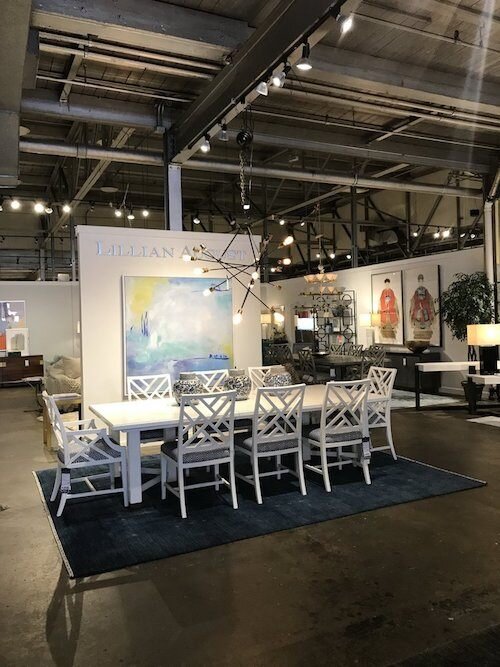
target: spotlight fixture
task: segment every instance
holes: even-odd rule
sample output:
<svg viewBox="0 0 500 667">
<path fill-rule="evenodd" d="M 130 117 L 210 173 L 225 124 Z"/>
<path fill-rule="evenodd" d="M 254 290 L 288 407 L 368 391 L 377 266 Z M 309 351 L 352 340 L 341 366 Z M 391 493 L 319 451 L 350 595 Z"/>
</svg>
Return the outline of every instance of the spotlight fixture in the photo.
<svg viewBox="0 0 500 667">
<path fill-rule="evenodd" d="M 440 228 L 438 228 L 433 234 L 434 239 L 439 239 L 441 235 Z"/>
<path fill-rule="evenodd" d="M 133 213 L 133 209 L 130 209 L 127 215 L 127 219 L 130 221 L 135 219 L 135 214 Z"/>
<path fill-rule="evenodd" d="M 45 205 L 41 202 L 36 202 L 34 205 L 33 209 L 35 213 L 39 214 L 43 214 L 45 210 Z"/>
<path fill-rule="evenodd" d="M 145 218 L 149 217 L 149 210 L 145 208 L 143 209 L 142 210 L 142 216 Z"/>
<path fill-rule="evenodd" d="M 291 66 L 286 62 L 283 69 L 280 73 L 274 74 L 272 77 L 271 82 L 274 87 L 283 87 L 287 76 L 291 68 Z"/>
<path fill-rule="evenodd" d="M 332 260 L 335 259 L 336 256 L 335 251 L 334 253 L 333 251 L 329 253 L 329 256 Z"/>
<path fill-rule="evenodd" d="M 472 239 L 472 240 L 476 238 L 476 234 L 473 232 L 471 232 L 470 235 L 470 239 Z"/>
<path fill-rule="evenodd" d="M 243 316 L 241 310 L 237 310 L 239 311 L 233 315 L 233 324 L 238 325 L 242 322 L 243 318 Z"/>
<path fill-rule="evenodd" d="M 351 30 L 353 26 L 353 19 L 352 15 L 347 16 L 339 14 L 337 21 L 340 26 L 340 30 L 342 34 L 345 34 Z"/>
<path fill-rule="evenodd" d="M 279 221 L 279 224 L 282 226 L 286 225 L 285 224 L 285 220 L 282 216 Z"/>
<path fill-rule="evenodd" d="M 186 252 L 182 254 L 182 260 L 186 262 L 190 262 L 192 260 L 192 256 Z"/>
<path fill-rule="evenodd" d="M 268 96 L 268 86 L 267 82 L 263 81 L 261 81 L 257 86 L 255 90 L 256 93 L 263 96 Z"/>
<path fill-rule="evenodd" d="M 221 129 L 219 135 L 219 140 L 225 142 L 229 141 L 228 140 L 227 124 L 224 121 L 221 125 Z"/>
<path fill-rule="evenodd" d="M 465 238 L 466 234 L 467 233 L 464 232 L 460 233 L 460 238 Z"/>
<path fill-rule="evenodd" d="M 10 200 L 10 206 L 12 210 L 19 210 L 21 207 L 21 202 L 16 198 L 14 198 Z"/>
<path fill-rule="evenodd" d="M 294 239 L 295 241 L 293 234 L 289 233 L 285 238 L 282 243 L 283 246 L 288 246 L 294 243 Z"/>
<path fill-rule="evenodd" d="M 206 134 L 203 141 L 200 146 L 200 150 L 204 153 L 208 153 L 211 149 L 210 138 L 208 134 Z"/>
<path fill-rule="evenodd" d="M 306 224 L 304 220 L 302 220 L 300 222 L 300 226 L 302 227 L 306 225 L 304 224 Z"/>
<path fill-rule="evenodd" d="M 447 228 L 449 229 L 443 230 L 443 231 L 441 235 L 443 239 L 448 238 L 450 237 L 451 233 L 451 229 Z"/>
<path fill-rule="evenodd" d="M 193 224 L 199 225 L 201 222 L 200 218 L 198 213 L 196 213 L 196 214 L 192 216 L 192 220 Z"/>
<path fill-rule="evenodd" d="M 253 136 L 252 132 L 248 129 L 244 128 L 237 133 L 236 140 L 237 144 L 242 148 L 249 146 L 253 140 Z"/>
<path fill-rule="evenodd" d="M 283 257 L 282 264 L 286 266 L 287 266 L 291 265 L 292 261 L 290 257 L 285 257 L 284 259 Z"/>
<path fill-rule="evenodd" d="M 316 253 L 316 258 L 319 259 L 321 258 L 321 254 L 320 253 Z"/>
<path fill-rule="evenodd" d="M 243 210 L 247 211 L 250 210 L 250 204 L 249 202 L 245 202 L 243 205 Z"/>
<path fill-rule="evenodd" d="M 347 254 L 346 257 L 347 260 L 351 260 L 352 257 L 351 254 Z"/>
<path fill-rule="evenodd" d="M 115 207 L 114 212 L 115 217 L 120 218 L 123 216 L 123 212 L 120 208 L 116 208 Z"/>
<path fill-rule="evenodd" d="M 229 217 L 229 224 L 232 228 L 233 227 L 236 225 L 236 219 L 234 215 L 232 214 L 230 214 Z"/>
<path fill-rule="evenodd" d="M 63 213 L 67 214 L 71 213 L 71 206 L 67 203 L 65 203 L 62 208 Z"/>
<path fill-rule="evenodd" d="M 276 266 L 275 268 L 274 266 L 270 268 L 270 272 L 275 273 L 276 271 Z"/>
<path fill-rule="evenodd" d="M 310 61 L 310 44 L 306 41 L 303 46 L 302 52 L 302 56 L 298 62 L 296 66 L 300 71 L 308 71 L 312 69 L 312 65 Z"/>
<path fill-rule="evenodd" d="M 412 231 L 412 235 L 414 238 L 418 237 L 420 229 L 420 227 Z"/>
<path fill-rule="evenodd" d="M 45 207 L 45 213 L 51 215 L 49 214 L 53 213 L 53 208 L 51 204 L 50 203 L 46 206 Z"/>
</svg>

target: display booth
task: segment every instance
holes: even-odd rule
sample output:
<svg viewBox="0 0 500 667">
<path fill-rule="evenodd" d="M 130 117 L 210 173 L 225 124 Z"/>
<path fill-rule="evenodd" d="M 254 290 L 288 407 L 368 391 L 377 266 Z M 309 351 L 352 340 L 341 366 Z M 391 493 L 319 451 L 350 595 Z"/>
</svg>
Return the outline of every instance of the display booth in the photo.
<svg viewBox="0 0 500 667">
<path fill-rule="evenodd" d="M 196 232 L 178 232 L 81 226 L 77 228 L 80 275 L 80 304 L 83 406 L 86 413 L 89 404 L 123 400 L 126 390 L 126 375 L 144 375 L 167 371 L 175 375 L 184 370 L 205 370 L 227 367 L 245 368 L 261 364 L 260 321 L 261 305 L 256 298 L 247 298 L 241 323 L 233 324 L 233 316 L 238 313 L 247 289 L 248 277 L 243 272 L 239 279 L 226 279 L 227 274 L 216 261 L 202 260 L 190 261 L 194 248 L 205 247 L 215 259 L 223 254 L 225 259 L 236 264 L 248 265 L 252 261 L 253 255 L 249 239 L 245 235 L 235 237 L 229 249 L 225 251 L 233 235 Z M 258 297 L 260 290 L 258 282 L 252 290 Z M 254 236 L 257 245 L 261 239 Z"/>
</svg>

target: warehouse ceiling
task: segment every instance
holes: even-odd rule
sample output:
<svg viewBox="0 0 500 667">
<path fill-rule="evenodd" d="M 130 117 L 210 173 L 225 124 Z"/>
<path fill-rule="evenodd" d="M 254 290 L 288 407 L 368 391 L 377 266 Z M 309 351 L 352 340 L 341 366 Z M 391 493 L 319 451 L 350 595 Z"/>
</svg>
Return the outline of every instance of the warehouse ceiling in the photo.
<svg viewBox="0 0 500 667">
<path fill-rule="evenodd" d="M 169 147 L 171 159 L 182 165 L 182 186 L 185 227 L 191 229 L 191 218 L 198 213 L 207 229 L 227 230 L 233 216 L 253 222 L 257 233 L 284 213 L 293 223 L 318 217 L 318 200 L 322 215 L 333 220 L 347 200 L 346 189 L 334 186 L 336 176 L 391 180 L 396 185 L 427 183 L 481 190 L 497 169 L 500 143 L 500 2 L 493 0 L 361 0 L 317 3 L 323 14 L 316 16 L 293 15 L 293 3 L 277 0 L 203 0 L 164 2 L 160 0 L 97 0 L 88 4 L 57 0 L 32 0 L 28 27 L 19 0 L 13 21 L 26 54 L 24 72 L 9 70 L 7 60 L 2 60 L 2 80 L 19 92 L 20 146 L 7 145 L 19 161 L 17 187 L 3 181 L 2 196 L 53 202 L 53 213 L 38 216 L 26 233 L 39 232 L 39 244 L 68 228 L 61 204 L 72 201 L 73 213 L 121 203 L 158 212 L 154 223 L 161 227 L 164 195 L 162 156 L 167 136 L 176 137 Z M 235 137 L 243 127 L 252 129 L 254 137 L 250 157 L 255 176 L 249 169 L 251 209 L 243 215 L 240 199 L 239 148 Z M 158 157 L 156 163 L 140 164 L 128 159 L 90 160 L 82 149 L 76 157 L 62 155 L 61 145 L 119 149 Z M 292 64 L 282 88 L 270 86 L 267 97 L 254 92 L 260 71 L 280 71 L 286 59 Z M 305 37 L 309 37 L 312 69 L 305 73 L 296 67 Z M 390 229 L 392 221 L 372 210 L 367 220 Z M 298 171 L 324 175 L 324 182 L 304 182 Z M 208 131 L 212 151 L 204 156 L 198 149 Z M 343 34 L 341 16 L 353 16 L 353 29 Z M 227 125 L 227 141 L 220 140 L 222 124 Z M 368 185 L 362 192 L 367 197 L 373 189 Z M 12 131 L 5 124 L 0 136 Z M 10 49 L 20 46 L 11 38 Z M 322 12 L 330 4 L 332 15 Z"/>
</svg>

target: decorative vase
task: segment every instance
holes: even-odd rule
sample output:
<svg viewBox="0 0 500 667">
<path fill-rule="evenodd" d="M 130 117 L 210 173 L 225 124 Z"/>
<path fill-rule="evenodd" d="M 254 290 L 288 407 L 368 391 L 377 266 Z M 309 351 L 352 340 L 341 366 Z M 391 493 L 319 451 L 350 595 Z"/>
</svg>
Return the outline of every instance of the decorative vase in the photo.
<svg viewBox="0 0 500 667">
<path fill-rule="evenodd" d="M 179 379 L 173 383 L 172 390 L 173 395 L 178 405 L 180 405 L 182 395 L 202 394 L 207 392 L 203 384 L 195 372 L 179 372 Z"/>
<path fill-rule="evenodd" d="M 278 365 L 280 366 L 272 366 L 266 374 L 264 378 L 264 386 L 269 387 L 281 387 L 291 385 L 292 381 L 291 374 L 286 370 L 284 366 Z"/>
<path fill-rule="evenodd" d="M 229 374 L 224 383 L 224 390 L 236 390 L 236 400 L 240 401 L 248 399 L 252 387 L 250 378 L 243 369 L 230 369 Z"/>
<path fill-rule="evenodd" d="M 421 340 L 406 340 L 405 343 L 406 347 L 415 354 L 419 354 L 426 350 L 429 346 L 428 342 Z"/>
</svg>

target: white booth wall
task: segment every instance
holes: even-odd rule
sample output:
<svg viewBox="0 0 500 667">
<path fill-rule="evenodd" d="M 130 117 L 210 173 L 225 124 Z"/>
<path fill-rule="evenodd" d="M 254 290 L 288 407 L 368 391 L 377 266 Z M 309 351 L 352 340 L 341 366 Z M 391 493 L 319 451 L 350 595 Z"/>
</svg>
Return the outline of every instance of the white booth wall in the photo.
<svg viewBox="0 0 500 667">
<path fill-rule="evenodd" d="M 35 355 L 43 355 L 45 363 L 50 362 L 59 356 L 79 356 L 79 336 L 77 331 L 79 316 L 79 283 L 30 281 L 0 281 L 0 301 L 11 301 L 16 300 L 25 301 L 26 315 L 26 323 L 29 333 L 29 353 Z"/>
<path fill-rule="evenodd" d="M 216 256 L 221 254 L 234 235 L 197 232 L 181 232 L 154 230 L 81 226 L 77 228 L 78 244 L 81 311 L 82 389 L 85 412 L 89 404 L 124 400 L 124 362 L 122 322 L 122 276 L 160 276 L 193 277 L 194 263 L 182 261 L 182 254 L 203 243 Z M 243 323 L 233 326 L 233 350 L 235 366 L 243 368 L 261 364 L 260 303 L 250 295 L 245 305 Z M 252 253 L 249 239 L 242 235 L 235 239 L 226 258 L 244 265 L 252 260 Z M 245 293 L 245 287 L 232 280 L 233 314 L 239 309 Z M 218 269 L 207 273 L 208 277 L 225 277 L 225 272 Z M 199 265 L 212 269 L 217 266 L 200 260 Z M 254 291 L 258 297 L 261 289 L 257 284 Z M 261 239 L 254 237 L 258 247 Z M 191 317 L 196 318 L 198 313 L 193 312 Z"/>
<path fill-rule="evenodd" d="M 371 275 L 373 274 L 421 267 L 424 273 L 426 265 L 436 264 L 440 265 L 441 291 L 445 290 L 453 280 L 456 273 L 471 273 L 484 270 L 484 257 L 482 247 L 450 252 L 415 258 L 338 271 L 336 285 L 355 291 L 356 299 L 358 342 L 367 345 L 367 328 L 360 326 L 360 314 L 368 313 L 372 311 L 371 290 Z M 289 340 L 294 342 L 294 306 L 307 303 L 307 298 L 299 295 L 307 290 L 307 285 L 302 277 L 275 282 L 270 286 L 262 285 L 263 300 L 270 306 L 285 306 L 285 330 Z M 441 349 L 442 360 L 467 360 L 467 344 L 454 339 L 448 327 L 443 322 L 442 333 L 442 345 Z M 461 391 L 460 382 L 463 378 L 459 373 L 443 373 L 441 383 L 442 391 L 457 393 Z M 393 347 L 392 349 L 404 350 L 404 347 Z"/>
</svg>

